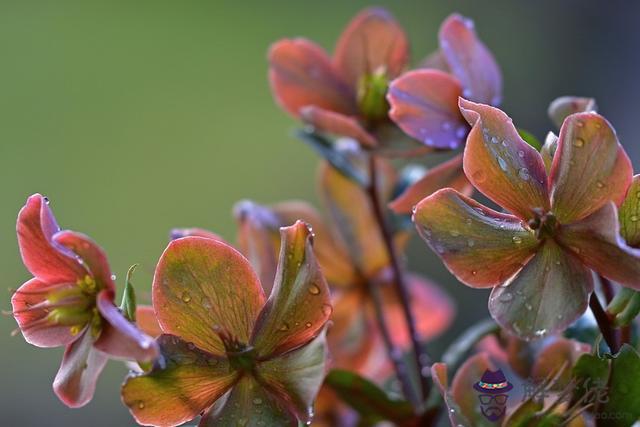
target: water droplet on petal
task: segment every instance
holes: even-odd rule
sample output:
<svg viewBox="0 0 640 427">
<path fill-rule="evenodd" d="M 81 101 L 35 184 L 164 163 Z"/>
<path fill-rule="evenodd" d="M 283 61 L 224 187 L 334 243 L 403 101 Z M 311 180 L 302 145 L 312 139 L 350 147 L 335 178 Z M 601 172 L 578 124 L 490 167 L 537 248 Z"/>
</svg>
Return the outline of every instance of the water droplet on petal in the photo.
<svg viewBox="0 0 640 427">
<path fill-rule="evenodd" d="M 507 164 L 505 160 L 501 157 L 497 157 L 497 160 L 501 169 L 506 172 L 508 170 L 507 168 Z"/>
<path fill-rule="evenodd" d="M 143 401 L 139 401 L 137 405 L 138 409 L 144 409 L 145 407 L 145 403 Z"/>
<path fill-rule="evenodd" d="M 323 304 L 321 309 L 322 309 L 323 314 L 327 315 L 325 316 L 329 316 L 331 315 L 333 311 L 333 307 L 329 304 Z"/>
<path fill-rule="evenodd" d="M 320 288 L 317 285 L 313 284 L 309 286 L 308 291 L 310 294 L 315 295 L 319 295 L 321 292 Z"/>
<path fill-rule="evenodd" d="M 307 322 L 305 325 L 306 328 L 311 328 L 312 324 L 311 322 Z"/>
<path fill-rule="evenodd" d="M 472 173 L 472 179 L 476 181 L 478 183 L 483 183 L 486 179 L 486 174 L 481 170 L 477 170 L 473 172 Z"/>
<path fill-rule="evenodd" d="M 468 242 L 467 241 L 469 247 L 473 247 L 475 245 L 475 241 L 473 239 L 469 239 Z"/>
<path fill-rule="evenodd" d="M 496 144 L 500 143 L 499 142 L 498 138 L 494 136 L 492 136 L 490 141 L 492 142 L 490 143 Z"/>
<path fill-rule="evenodd" d="M 513 294 L 509 292 L 505 292 L 501 294 L 499 298 L 499 301 L 504 303 L 513 300 Z"/>
<path fill-rule="evenodd" d="M 259 405 L 263 402 L 261 398 L 255 398 L 254 397 L 253 402 L 255 405 Z"/>
<path fill-rule="evenodd" d="M 451 130 L 452 126 L 450 122 L 446 121 L 444 121 L 441 126 L 443 130 L 447 131 L 450 130 Z"/>
<path fill-rule="evenodd" d="M 189 303 L 191 301 L 191 297 L 189 293 L 185 291 L 184 291 L 181 296 L 182 301 L 186 303 Z"/>
<path fill-rule="evenodd" d="M 518 150 L 518 155 L 520 158 L 524 158 L 525 154 L 525 152 L 521 150 L 519 152 Z"/>
<path fill-rule="evenodd" d="M 451 229 L 450 234 L 452 237 L 456 237 L 460 236 L 460 232 L 456 230 L 452 230 Z"/>
<path fill-rule="evenodd" d="M 584 139 L 577 137 L 573 142 L 573 146 L 578 147 L 578 148 L 583 147 L 585 143 Z"/>
<path fill-rule="evenodd" d="M 527 180 L 530 178 L 529 172 L 527 168 L 521 168 L 520 170 L 519 168 L 518 174 L 520 178 L 526 181 Z"/>
<path fill-rule="evenodd" d="M 278 330 L 284 332 L 289 330 L 289 324 L 285 322 L 284 321 Z"/>
<path fill-rule="evenodd" d="M 526 310 L 531 311 L 533 308 L 531 304 L 529 303 L 525 303 L 525 306 Z"/>
<path fill-rule="evenodd" d="M 597 182 L 596 180 L 596 184 L 597 188 L 601 189 L 605 187 L 605 185 L 602 181 L 598 180 Z"/>
<path fill-rule="evenodd" d="M 519 236 L 514 236 L 513 235 L 512 240 L 515 244 L 518 244 L 522 243 L 522 238 Z"/>
<path fill-rule="evenodd" d="M 639 218 L 638 217 L 637 215 L 634 215 L 630 216 L 630 221 L 635 222 L 637 222 Z"/>
</svg>

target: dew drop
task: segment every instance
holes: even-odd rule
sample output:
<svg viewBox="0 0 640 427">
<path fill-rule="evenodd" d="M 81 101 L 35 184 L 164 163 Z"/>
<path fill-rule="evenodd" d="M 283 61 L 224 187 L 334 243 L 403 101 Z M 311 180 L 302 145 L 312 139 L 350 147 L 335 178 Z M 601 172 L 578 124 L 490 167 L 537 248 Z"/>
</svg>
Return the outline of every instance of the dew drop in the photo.
<svg viewBox="0 0 640 427">
<path fill-rule="evenodd" d="M 515 244 L 519 244 L 522 243 L 522 238 L 518 236 L 514 236 L 513 235 L 512 240 Z"/>
<path fill-rule="evenodd" d="M 445 252 L 445 248 L 443 246 L 439 245 L 437 245 L 435 249 L 436 249 L 436 250 L 439 254 L 443 254 Z"/>
<path fill-rule="evenodd" d="M 311 328 L 312 324 L 311 322 L 307 322 L 305 325 L 306 328 Z"/>
<path fill-rule="evenodd" d="M 533 308 L 531 304 L 529 303 L 525 303 L 525 307 L 527 311 L 531 311 Z"/>
<path fill-rule="evenodd" d="M 541 337 L 545 335 L 546 335 L 547 331 L 546 329 L 535 330 L 534 335 L 537 337 Z"/>
<path fill-rule="evenodd" d="M 585 143 L 584 139 L 583 139 L 579 137 L 573 141 L 573 146 L 578 147 L 583 147 Z"/>
<path fill-rule="evenodd" d="M 518 150 L 518 155 L 520 158 L 524 158 L 525 154 L 525 152 L 521 150 L 519 152 Z"/>
<path fill-rule="evenodd" d="M 261 398 L 255 398 L 254 397 L 253 402 L 255 405 L 259 405 L 263 402 Z"/>
<path fill-rule="evenodd" d="M 469 239 L 467 243 L 469 247 L 471 247 L 475 246 L 475 241 L 473 239 Z"/>
<path fill-rule="evenodd" d="M 248 419 L 246 418 L 240 418 L 239 420 L 238 418 L 237 425 L 239 427 L 243 427 L 247 425 L 248 423 Z"/>
<path fill-rule="evenodd" d="M 450 234 L 452 237 L 456 237 L 460 236 L 460 232 L 457 230 L 452 230 L 451 229 Z"/>
<path fill-rule="evenodd" d="M 441 126 L 443 130 L 447 131 L 450 130 L 451 130 L 452 126 L 450 122 L 446 121 L 444 121 Z"/>
<path fill-rule="evenodd" d="M 637 222 L 639 218 L 638 217 L 637 215 L 633 215 L 630 217 L 630 221 L 635 222 Z"/>
<path fill-rule="evenodd" d="M 577 127 L 583 127 L 584 125 L 585 124 L 581 121 L 577 121 L 576 123 Z"/>
<path fill-rule="evenodd" d="M 478 170 L 472 173 L 472 175 L 473 180 L 474 180 L 478 183 L 483 183 L 486 179 L 487 178 L 485 172 L 481 170 Z"/>
<path fill-rule="evenodd" d="M 472 270 L 471 273 L 471 274 L 475 276 L 476 274 L 477 276 L 477 271 L 476 270 Z"/>
<path fill-rule="evenodd" d="M 519 168 L 518 174 L 520 178 L 526 181 L 527 180 L 530 178 L 529 172 L 527 168 L 521 168 L 520 170 Z"/>
<path fill-rule="evenodd" d="M 313 295 L 319 295 L 321 292 L 320 288 L 317 285 L 313 284 L 308 288 L 308 292 Z"/>
<path fill-rule="evenodd" d="M 181 296 L 182 301 L 186 303 L 189 303 L 191 301 L 191 297 L 189 293 L 185 291 L 184 291 Z"/>
<path fill-rule="evenodd" d="M 470 225 L 468 226 L 472 225 L 472 220 L 469 218 L 468 217 L 465 221 L 467 225 Z"/>
<path fill-rule="evenodd" d="M 490 141 L 492 142 L 490 143 L 497 144 L 498 144 L 499 141 L 497 137 L 493 136 Z"/>
<path fill-rule="evenodd" d="M 509 302 L 513 300 L 513 294 L 510 292 L 505 292 L 501 294 L 499 298 L 499 301 L 504 303 Z"/>
<path fill-rule="evenodd" d="M 506 172 L 507 170 L 507 164 L 505 160 L 501 157 L 497 157 L 498 162 L 501 169 Z"/>
<path fill-rule="evenodd" d="M 284 332 L 289 330 L 289 324 L 285 322 L 284 321 L 278 330 Z"/>
<path fill-rule="evenodd" d="M 321 309 L 323 313 L 327 316 L 329 316 L 331 315 L 333 311 L 333 307 L 329 304 L 323 304 Z"/>
<path fill-rule="evenodd" d="M 145 403 L 143 401 L 139 401 L 137 405 L 138 409 L 144 409 L 145 407 Z"/>
<path fill-rule="evenodd" d="M 429 146 L 433 146 L 434 144 L 434 142 L 432 138 L 426 138 L 424 141 L 425 144 Z"/>
<path fill-rule="evenodd" d="M 110 279 L 113 281 L 115 281 L 117 277 L 116 276 L 115 274 L 111 274 Z"/>
<path fill-rule="evenodd" d="M 596 187 L 600 189 L 604 188 L 605 186 L 605 185 L 602 181 L 598 180 L 597 182 L 596 180 Z"/>
</svg>

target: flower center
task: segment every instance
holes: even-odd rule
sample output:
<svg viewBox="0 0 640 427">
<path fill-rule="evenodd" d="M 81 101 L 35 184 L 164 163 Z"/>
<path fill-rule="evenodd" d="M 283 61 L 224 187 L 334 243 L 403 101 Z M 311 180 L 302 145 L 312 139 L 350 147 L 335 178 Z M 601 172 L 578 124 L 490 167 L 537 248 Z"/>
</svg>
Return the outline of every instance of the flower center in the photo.
<svg viewBox="0 0 640 427">
<path fill-rule="evenodd" d="M 528 222 L 528 226 L 535 231 L 536 238 L 541 240 L 547 237 L 552 237 L 558 227 L 558 223 L 556 218 L 554 214 L 550 212 L 544 212 L 540 209 L 536 208 L 538 209 L 534 209 L 535 217 Z"/>
<path fill-rule="evenodd" d="M 220 326 L 216 326 L 214 330 L 220 338 L 225 348 L 227 357 L 232 367 L 239 371 L 246 372 L 250 372 L 253 370 L 255 363 L 255 352 L 254 348 L 244 343 L 240 342 L 238 338 L 234 336 L 226 329 Z"/>
<path fill-rule="evenodd" d="M 386 94 L 388 87 L 388 80 L 385 67 L 380 67 L 372 73 L 363 75 L 359 80 L 357 87 L 357 100 L 359 109 L 362 114 L 370 123 L 378 121 L 385 118 L 389 109 L 389 105 L 386 99 Z"/>
</svg>

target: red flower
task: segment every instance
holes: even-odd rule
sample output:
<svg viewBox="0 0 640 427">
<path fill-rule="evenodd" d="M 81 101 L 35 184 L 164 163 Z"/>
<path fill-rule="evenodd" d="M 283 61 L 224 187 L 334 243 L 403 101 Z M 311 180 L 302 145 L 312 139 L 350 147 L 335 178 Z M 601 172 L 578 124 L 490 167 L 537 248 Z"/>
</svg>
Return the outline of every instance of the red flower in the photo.
<svg viewBox="0 0 640 427">
<path fill-rule="evenodd" d="M 17 231 L 19 245 L 24 264 L 35 277 L 23 284 L 12 296 L 13 314 L 26 341 L 38 347 L 51 347 L 66 346 L 64 357 L 53 384 L 54 391 L 65 404 L 71 407 L 78 407 L 90 402 L 95 388 L 96 381 L 108 358 L 150 361 L 157 356 L 157 347 L 153 339 L 142 333 L 122 315 L 114 303 L 115 287 L 107 259 L 102 249 L 85 235 L 68 230 L 60 231 L 46 199 L 37 193 L 30 197 L 18 216 Z"/>
<path fill-rule="evenodd" d="M 631 164 L 612 127 L 602 116 L 592 112 L 573 114 L 565 119 L 555 148 L 547 151 L 553 155 L 550 170 L 546 170 L 542 156 L 519 136 L 510 118 L 498 109 L 460 99 L 460 109 L 472 126 L 464 153 L 464 171 L 474 187 L 510 213 L 496 212 L 450 189 L 442 189 L 419 203 L 415 211 L 414 220 L 421 235 L 460 281 L 472 287 L 494 288 L 489 301 L 490 312 L 500 325 L 523 338 L 533 338 L 562 330 L 584 312 L 593 285 L 592 270 L 627 287 L 640 290 L 640 251 L 629 247 L 620 236 L 616 204 L 621 203 L 633 178 Z"/>
</svg>

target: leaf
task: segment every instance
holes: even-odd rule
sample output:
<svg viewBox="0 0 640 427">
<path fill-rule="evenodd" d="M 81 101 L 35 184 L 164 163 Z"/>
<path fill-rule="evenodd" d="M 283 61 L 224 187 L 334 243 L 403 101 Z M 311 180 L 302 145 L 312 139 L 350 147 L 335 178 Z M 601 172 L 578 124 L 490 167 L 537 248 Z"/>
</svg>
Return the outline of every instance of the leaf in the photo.
<svg viewBox="0 0 640 427">
<path fill-rule="evenodd" d="M 135 270 L 138 266 L 138 264 L 133 264 L 128 270 L 126 275 L 125 282 L 125 286 L 121 304 L 120 309 L 127 320 L 134 322 L 136 321 L 136 313 L 137 309 L 136 298 L 135 290 L 131 282 L 131 278 Z"/>
<path fill-rule="evenodd" d="M 627 344 L 624 344 L 619 353 L 611 359 L 611 370 L 608 395 L 608 400 L 604 405 L 602 409 L 601 418 L 606 418 L 608 422 L 607 426 L 616 427 L 628 427 L 635 421 L 640 420 L 640 355 L 634 348 Z"/>
<path fill-rule="evenodd" d="M 583 354 L 577 360 L 572 370 L 572 375 L 576 380 L 577 384 L 573 397 L 574 401 L 580 399 L 595 386 L 606 385 L 609 374 L 609 361 L 592 354 Z"/>
<path fill-rule="evenodd" d="M 524 129 L 518 127 L 517 131 L 521 138 L 536 150 L 540 151 L 543 145 L 536 136 Z"/>
<path fill-rule="evenodd" d="M 312 147 L 320 156 L 326 160 L 338 171 L 346 177 L 352 180 L 362 187 L 366 187 L 369 182 L 369 178 L 365 171 L 364 171 L 353 163 L 346 152 L 337 148 L 336 145 L 326 138 L 316 133 L 312 130 L 306 129 L 298 129 L 295 134 L 298 138 Z"/>
<path fill-rule="evenodd" d="M 347 371 L 333 369 L 327 376 L 324 383 L 329 387 L 345 402 L 364 417 L 372 418 L 376 421 L 388 420 L 400 424 L 412 418 L 414 415 L 412 407 L 409 402 L 402 400 L 395 400 L 391 398 L 382 390 L 378 386 L 366 379 L 354 373 Z"/>
</svg>

